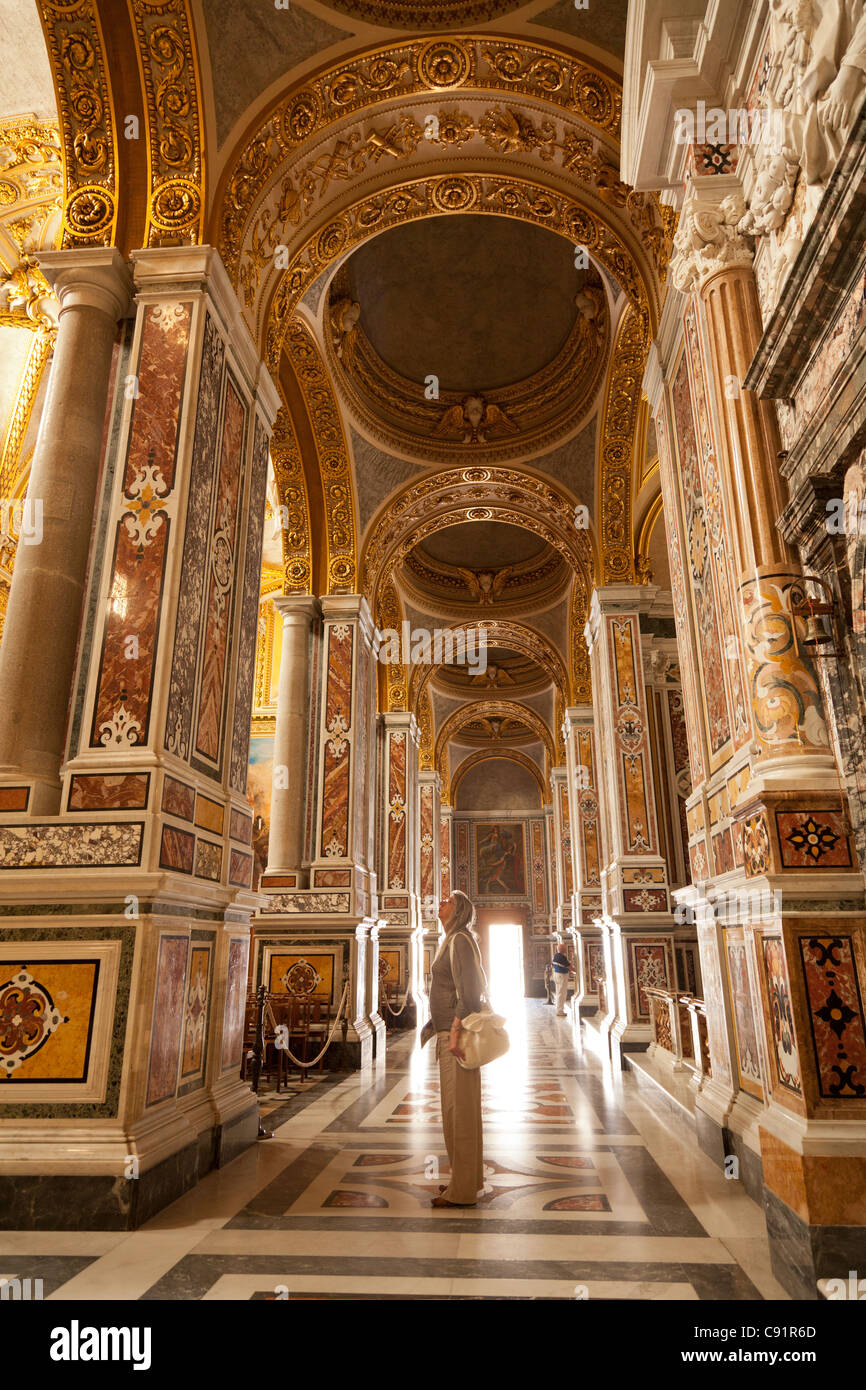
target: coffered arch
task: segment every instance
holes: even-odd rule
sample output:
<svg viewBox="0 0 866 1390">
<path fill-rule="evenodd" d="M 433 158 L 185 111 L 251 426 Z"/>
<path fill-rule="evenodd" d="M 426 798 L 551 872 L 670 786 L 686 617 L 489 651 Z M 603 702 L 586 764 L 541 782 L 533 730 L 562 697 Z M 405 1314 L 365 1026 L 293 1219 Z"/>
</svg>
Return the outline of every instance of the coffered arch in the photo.
<svg viewBox="0 0 866 1390">
<path fill-rule="evenodd" d="M 460 624 L 460 630 L 467 634 L 484 631 L 488 645 L 504 646 L 532 658 L 550 678 L 559 697 L 564 700 L 568 698 L 569 682 L 566 666 L 559 652 L 550 639 L 527 624 L 514 621 L 484 619 Z M 408 708 L 414 712 L 430 681 L 440 668 L 436 666 L 417 665 L 412 670 L 408 687 Z"/>
</svg>

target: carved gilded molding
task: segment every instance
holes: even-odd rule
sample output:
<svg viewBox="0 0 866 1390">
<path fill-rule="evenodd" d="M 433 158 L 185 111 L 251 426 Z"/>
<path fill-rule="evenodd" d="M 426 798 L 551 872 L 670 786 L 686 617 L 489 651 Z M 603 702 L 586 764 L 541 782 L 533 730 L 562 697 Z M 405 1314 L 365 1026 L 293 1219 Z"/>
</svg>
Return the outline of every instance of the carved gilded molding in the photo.
<svg viewBox="0 0 866 1390">
<path fill-rule="evenodd" d="M 487 22 L 521 7 L 526 0 L 439 0 L 435 3 L 419 3 L 415 0 L 324 0 L 329 7 L 358 20 L 382 26 L 421 28 L 425 29 Z"/>
<path fill-rule="evenodd" d="M 424 691 L 414 711 L 419 730 L 419 769 L 430 771 L 434 769 L 433 723 L 428 690 Z"/>
<path fill-rule="evenodd" d="M 545 777 L 534 760 L 516 749 L 503 746 L 495 751 L 483 749 L 471 754 L 460 763 L 451 776 L 449 791 L 450 804 L 455 807 L 458 788 L 466 774 L 481 763 L 495 759 L 511 761 L 521 766 L 531 774 L 538 785 L 541 803 L 543 804 L 545 791 Z M 437 768 L 445 783 L 448 770 L 444 767 L 448 749 L 443 749 L 441 765 Z"/>
<path fill-rule="evenodd" d="M 459 623 L 460 630 L 466 634 L 485 630 L 487 645 L 505 647 L 530 657 L 550 679 L 558 693 L 566 697 L 569 690 L 568 673 L 559 651 L 548 638 L 525 624 L 506 620 L 485 619 Z M 438 668 L 434 666 L 418 665 L 412 669 L 409 682 L 409 708 L 415 710 Z"/>
<path fill-rule="evenodd" d="M 63 155 L 57 122 L 17 118 L 0 123 L 0 262 L 4 281 L 0 288 L 0 325 L 21 326 L 34 330 L 45 324 L 44 300 L 54 301 L 54 296 L 33 258 L 38 251 L 57 248 L 60 242 L 63 180 Z"/>
<path fill-rule="evenodd" d="M 148 0 L 127 0 L 136 39 L 138 64 L 143 89 L 148 148 L 149 196 L 145 245 L 195 244 L 202 241 L 205 210 L 205 169 L 202 103 L 192 21 L 187 0 L 170 0 L 161 4 Z"/>
<path fill-rule="evenodd" d="M 643 375 L 651 339 L 650 326 L 646 318 L 629 306 L 623 316 L 616 334 L 606 392 L 601 431 L 601 546 L 603 583 L 628 583 L 633 581 L 632 523 L 632 471 L 635 433 L 639 415 Z"/>
<path fill-rule="evenodd" d="M 449 741 L 469 723 L 479 718 L 493 717 L 518 720 L 530 729 L 543 744 L 548 758 L 553 762 L 554 741 L 549 727 L 537 712 L 518 701 L 495 701 L 484 700 L 469 703 L 454 711 L 443 723 L 436 736 L 434 757 L 437 770 L 442 768 L 442 753 Z"/>
<path fill-rule="evenodd" d="M 277 371 L 282 342 L 295 305 L 316 278 L 346 252 L 374 234 L 421 218 L 451 213 L 493 214 L 527 221 L 546 227 L 588 250 L 590 257 L 609 271 L 647 326 L 651 320 L 651 302 L 642 271 L 619 231 L 598 211 L 535 182 L 518 178 L 457 173 L 417 179 L 396 185 L 358 201 L 309 236 L 290 259 L 288 268 L 278 282 L 267 316 L 265 358 L 273 374 Z"/>
<path fill-rule="evenodd" d="M 313 571 L 309 499 L 299 444 L 289 411 L 284 401 L 276 417 L 270 448 L 279 504 L 286 509 L 281 519 L 283 562 L 283 592 L 288 593 L 312 593 Z"/>
<path fill-rule="evenodd" d="M 356 592 L 358 568 L 354 479 L 340 412 L 327 369 L 310 328 L 302 318 L 295 316 L 288 325 L 284 342 L 285 351 L 303 395 L 317 450 L 322 489 L 327 545 L 327 593 Z"/>
<path fill-rule="evenodd" d="M 401 601 L 390 576 L 380 587 L 376 616 L 377 627 L 382 631 L 389 629 L 400 633 L 403 614 Z M 389 711 L 407 710 L 407 667 L 401 663 L 391 663 L 386 668 L 387 698 L 386 704 Z"/>
<path fill-rule="evenodd" d="M 587 126 L 616 141 L 620 129 L 621 89 L 618 84 L 576 57 L 524 39 L 504 39 L 490 34 L 440 39 L 419 38 L 389 43 L 341 60 L 284 94 L 258 125 L 227 172 L 215 238 L 230 275 L 239 283 L 241 245 L 252 240 L 249 223 L 264 190 L 303 146 L 320 145 L 329 128 L 349 116 L 360 115 L 389 100 L 417 95 L 465 94 L 474 90 L 540 99 L 585 122 Z M 280 240 L 285 240 L 285 223 L 297 225 L 303 213 L 303 190 L 288 176 L 282 182 Z M 327 153 L 331 178 L 339 161 L 358 162 L 358 136 L 343 137 L 344 145 Z M 376 158 L 395 153 L 379 134 Z M 256 234 L 261 245 L 269 242 L 271 228 L 260 226 Z"/>
<path fill-rule="evenodd" d="M 62 136 L 64 172 L 63 191 L 63 246 L 114 245 L 117 216 L 117 139 L 110 77 L 96 0 L 40 0 L 39 10 L 53 76 Z"/>
<path fill-rule="evenodd" d="M 454 463 L 455 456 L 501 460 L 519 457 L 547 448 L 579 425 L 595 398 L 602 380 L 610 344 L 609 320 L 603 288 L 598 280 L 595 289 L 596 312 L 592 319 L 578 315 L 565 344 L 547 365 L 519 382 L 473 396 L 443 389 L 435 401 L 426 400 L 422 383 L 413 382 L 388 366 L 374 349 L 359 323 L 354 331 L 351 351 L 339 354 L 329 334 L 326 346 L 330 368 L 366 433 L 396 453 L 434 463 Z M 466 401 L 483 402 L 484 416 L 475 430 L 466 419 Z"/>
</svg>

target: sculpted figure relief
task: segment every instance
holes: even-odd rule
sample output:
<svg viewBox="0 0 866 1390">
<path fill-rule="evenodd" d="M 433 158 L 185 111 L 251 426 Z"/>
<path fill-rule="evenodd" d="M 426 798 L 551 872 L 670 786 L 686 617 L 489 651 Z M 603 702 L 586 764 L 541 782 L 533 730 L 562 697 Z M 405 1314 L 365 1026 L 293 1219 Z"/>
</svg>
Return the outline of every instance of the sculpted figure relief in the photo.
<svg viewBox="0 0 866 1390">
<path fill-rule="evenodd" d="M 676 258 L 672 264 L 672 279 L 676 288 L 688 294 L 697 289 L 708 274 L 726 265 L 751 264 L 754 252 L 739 228 L 747 212 L 743 196 L 738 193 L 728 196 L 717 205 L 708 205 L 692 198 L 684 205 L 674 243 Z"/>
</svg>

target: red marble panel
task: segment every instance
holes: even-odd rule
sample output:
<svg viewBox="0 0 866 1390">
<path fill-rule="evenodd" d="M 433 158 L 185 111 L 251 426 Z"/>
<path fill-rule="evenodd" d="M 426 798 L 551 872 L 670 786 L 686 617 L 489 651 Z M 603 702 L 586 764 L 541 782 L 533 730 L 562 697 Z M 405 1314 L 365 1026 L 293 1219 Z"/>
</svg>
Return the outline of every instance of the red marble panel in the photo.
<svg viewBox="0 0 866 1390">
<path fill-rule="evenodd" d="M 209 995 L 211 947 L 209 943 L 191 944 L 188 980 L 185 1003 L 181 1071 L 181 1081 L 187 1081 L 203 1072 L 209 1005 Z"/>
<path fill-rule="evenodd" d="M 809 1006 L 809 1017 L 821 1095 L 833 1099 L 863 1099 L 866 1095 L 866 1029 L 862 997 L 856 967 L 852 937 L 847 935 L 800 937 L 799 943 Z"/>
<path fill-rule="evenodd" d="M 389 756 L 388 805 L 387 809 L 388 849 L 387 887 L 405 887 L 407 881 L 406 872 L 406 734 L 402 731 L 394 731 L 389 734 L 388 748 Z"/>
<path fill-rule="evenodd" d="M 588 993 L 596 993 L 599 978 L 604 977 L 604 950 L 601 942 L 585 942 L 584 947 L 584 961 L 585 985 Z"/>
<path fill-rule="evenodd" d="M 230 942 L 227 967 L 227 986 L 221 1059 L 222 1070 L 240 1066 L 243 1038 L 249 939 L 235 939 Z"/>
<path fill-rule="evenodd" d="M 175 827 L 166 825 L 162 830 L 159 867 L 187 874 L 192 874 L 195 840 L 194 836 Z"/>
<path fill-rule="evenodd" d="M 224 680 L 228 653 L 236 552 L 240 481 L 243 458 L 246 410 L 239 393 L 229 377 L 226 389 L 216 502 L 209 553 L 209 572 L 203 664 L 198 701 L 196 751 L 214 763 L 219 762 L 223 715 Z"/>
<path fill-rule="evenodd" d="M 434 788 L 426 782 L 420 789 L 420 892 L 422 899 L 432 898 L 435 892 L 435 850 L 434 827 Z"/>
<path fill-rule="evenodd" d="M 571 838 L 570 813 L 567 786 L 561 783 L 559 787 L 562 831 L 562 840 L 561 847 L 566 899 L 570 899 L 573 889 L 573 872 Z"/>
<path fill-rule="evenodd" d="M 118 775 L 82 774 L 72 776 L 67 809 L 71 811 L 99 808 L 124 809 L 143 809 L 147 806 L 149 773 L 131 773 Z"/>
<path fill-rule="evenodd" d="M 112 576 L 90 740 L 93 747 L 127 748 L 147 742 L 162 587 L 170 523 L 163 504 L 174 488 L 175 460 L 191 314 L 190 303 L 162 303 L 145 309 L 137 374 L 137 394 L 133 402 L 127 458 L 123 482 L 124 511 L 117 524 Z"/>
<path fill-rule="evenodd" d="M 347 869 L 339 870 L 314 870 L 314 886 L 323 887 L 347 887 L 351 885 L 351 870 Z"/>
<path fill-rule="evenodd" d="M 234 840 L 249 845 L 252 839 L 252 817 L 245 814 L 235 808 L 232 808 L 230 818 L 230 837 Z"/>
<path fill-rule="evenodd" d="M 777 831 L 782 861 L 785 868 L 817 868 L 850 867 L 852 862 L 848 836 L 844 818 L 838 810 L 817 809 L 812 811 L 776 812 Z"/>
<path fill-rule="evenodd" d="M 647 988 L 670 989 L 670 982 L 666 947 L 663 942 L 645 941 L 629 939 L 629 973 L 633 1007 L 636 1016 L 649 1019 L 650 1015 L 649 998 L 645 992 Z"/>
<path fill-rule="evenodd" d="M 191 822 L 193 820 L 195 800 L 195 789 L 171 777 L 166 776 L 163 787 L 162 810 L 170 814 Z"/>
<path fill-rule="evenodd" d="M 250 887 L 252 871 L 252 856 L 232 848 L 230 853 L 229 882 L 232 886 Z"/>
<path fill-rule="evenodd" d="M 189 941 L 187 937 L 164 934 L 160 937 L 146 1099 L 146 1105 L 151 1106 L 174 1096 L 177 1085 L 184 1003 L 184 992 Z"/>
<path fill-rule="evenodd" d="M 544 853 L 543 822 L 533 821 L 530 828 L 531 832 L 531 851 L 533 886 L 534 908 L 537 913 L 543 913 L 545 906 L 545 862 Z"/>
<path fill-rule="evenodd" d="M 440 898 L 443 900 L 449 897 L 451 892 L 450 839 L 450 826 L 448 820 L 442 819 L 440 823 Z"/>
<path fill-rule="evenodd" d="M 26 811 L 29 802 L 30 786 L 21 786 L 19 787 L 0 787 L 0 812 L 7 812 Z"/>
<path fill-rule="evenodd" d="M 768 1004 L 770 1016 L 769 1020 L 777 1077 L 781 1085 L 799 1097 L 802 1093 L 801 1070 L 794 1026 L 792 1001 L 786 961 L 780 937 L 762 936 L 761 944 Z"/>
<path fill-rule="evenodd" d="M 354 630 L 350 623 L 330 624 L 328 632 L 328 670 L 325 712 L 326 738 L 323 761 L 321 854 L 330 857 L 344 857 L 348 851 L 348 826 L 351 740 L 348 736 L 352 721 L 351 689 Z"/>
<path fill-rule="evenodd" d="M 616 773 L 619 790 L 620 813 L 626 852 L 646 853 L 657 849 L 655 821 L 648 794 L 647 775 L 649 752 L 646 703 L 639 657 L 640 645 L 637 614 L 607 618 L 610 673 L 616 700 L 614 739 L 617 754 Z"/>
<path fill-rule="evenodd" d="M 734 867 L 733 851 L 730 833 L 730 829 L 726 828 L 712 836 L 712 847 L 716 874 L 721 874 L 731 871 Z"/>
<path fill-rule="evenodd" d="M 160 491 L 165 496 L 174 486 L 177 433 L 183 389 L 184 373 L 191 321 L 191 304 L 162 302 L 145 308 L 137 377 L 138 392 L 133 401 L 129 448 L 124 479 L 124 493 L 131 497 L 139 474 L 150 470 L 153 477 L 160 476 L 164 484 Z"/>
<path fill-rule="evenodd" d="M 624 911 L 629 912 L 662 912 L 667 910 L 667 896 L 665 890 L 643 888 L 623 888 Z"/>
</svg>

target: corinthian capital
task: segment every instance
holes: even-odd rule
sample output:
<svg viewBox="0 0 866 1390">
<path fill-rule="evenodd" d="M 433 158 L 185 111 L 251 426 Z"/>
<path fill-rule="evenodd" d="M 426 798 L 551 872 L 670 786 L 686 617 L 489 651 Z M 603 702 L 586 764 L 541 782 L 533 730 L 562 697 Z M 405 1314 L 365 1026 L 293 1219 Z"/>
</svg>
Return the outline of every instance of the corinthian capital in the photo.
<svg viewBox="0 0 866 1390">
<path fill-rule="evenodd" d="M 671 270 L 673 282 L 677 289 L 687 293 L 697 292 L 709 276 L 723 267 L 752 264 L 754 253 L 751 238 L 737 229 L 746 212 L 746 206 L 741 193 L 732 193 L 715 205 L 692 194 L 683 206 L 674 245 L 675 254 Z"/>
</svg>

